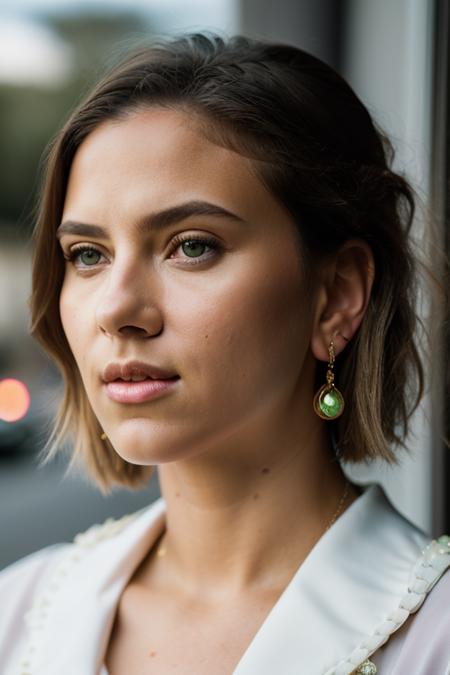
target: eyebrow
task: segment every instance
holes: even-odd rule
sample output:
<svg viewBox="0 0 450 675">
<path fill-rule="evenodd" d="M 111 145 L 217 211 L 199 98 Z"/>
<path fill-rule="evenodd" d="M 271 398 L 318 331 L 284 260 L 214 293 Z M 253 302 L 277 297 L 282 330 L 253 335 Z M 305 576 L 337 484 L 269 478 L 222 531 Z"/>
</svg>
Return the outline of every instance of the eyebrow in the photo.
<svg viewBox="0 0 450 675">
<path fill-rule="evenodd" d="M 204 201 L 194 200 L 161 211 L 146 215 L 138 221 L 137 228 L 144 231 L 149 230 L 159 231 L 173 224 L 193 216 L 207 215 L 230 219 L 240 223 L 245 223 L 244 219 L 232 212 L 218 205 Z M 102 227 L 98 225 L 83 223 L 71 220 L 67 220 L 60 224 L 56 232 L 56 236 L 58 239 L 67 234 L 74 234 L 91 237 L 107 237 L 107 231 Z"/>
</svg>

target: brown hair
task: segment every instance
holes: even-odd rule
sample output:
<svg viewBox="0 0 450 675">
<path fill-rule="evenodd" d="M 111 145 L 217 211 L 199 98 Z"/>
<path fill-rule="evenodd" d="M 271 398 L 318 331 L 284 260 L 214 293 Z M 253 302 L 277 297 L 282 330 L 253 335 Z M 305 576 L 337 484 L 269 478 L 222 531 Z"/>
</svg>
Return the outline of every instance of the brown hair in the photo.
<svg viewBox="0 0 450 675">
<path fill-rule="evenodd" d="M 336 380 L 347 404 L 340 419 L 327 423 L 343 460 L 359 462 L 378 457 L 397 464 L 391 444 L 405 445 L 409 419 L 424 393 L 424 376 L 416 334 L 418 319 L 415 309 L 418 259 L 413 252 L 410 232 L 414 211 L 413 191 L 403 177 L 391 170 L 392 150 L 386 138 L 375 127 L 368 112 L 347 83 L 333 69 L 311 55 L 292 46 L 253 40 L 240 35 L 227 38 L 204 32 L 161 39 L 130 54 L 95 86 L 49 146 L 36 226 L 31 305 L 32 333 L 56 362 L 63 376 L 66 391 L 44 452 L 47 459 L 53 456 L 66 438 L 74 439 L 73 461 L 82 461 L 104 493 L 115 483 L 137 488 L 148 480 L 151 468 L 134 465 L 121 459 L 108 442 L 100 440 L 101 429 L 87 399 L 77 367 L 63 331 L 59 315 L 59 296 L 64 274 L 64 262 L 54 235 L 62 214 L 69 171 L 76 150 L 92 130 L 106 120 L 119 119 L 140 108 L 154 106 L 184 110 L 195 116 L 208 138 L 253 159 L 258 177 L 289 212 L 298 229 L 303 257 L 312 279 L 317 262 L 336 251 L 346 240 L 356 237 L 367 242 L 374 253 L 376 276 L 365 317 L 355 337 L 336 361 Z M 325 380 L 322 362 L 317 369 L 317 389 Z"/>
</svg>

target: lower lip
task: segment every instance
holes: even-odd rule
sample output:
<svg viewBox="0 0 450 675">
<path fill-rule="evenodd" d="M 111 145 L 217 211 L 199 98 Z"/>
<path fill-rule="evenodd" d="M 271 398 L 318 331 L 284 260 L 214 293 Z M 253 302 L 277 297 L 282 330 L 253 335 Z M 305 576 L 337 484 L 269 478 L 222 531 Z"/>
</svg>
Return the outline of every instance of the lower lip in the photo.
<svg viewBox="0 0 450 675">
<path fill-rule="evenodd" d="M 150 400 L 170 391 L 175 387 L 180 377 L 171 379 L 151 380 L 144 380 L 139 382 L 115 381 L 105 384 L 106 392 L 109 398 L 120 403 L 127 403 L 131 404 L 140 403 Z"/>
</svg>

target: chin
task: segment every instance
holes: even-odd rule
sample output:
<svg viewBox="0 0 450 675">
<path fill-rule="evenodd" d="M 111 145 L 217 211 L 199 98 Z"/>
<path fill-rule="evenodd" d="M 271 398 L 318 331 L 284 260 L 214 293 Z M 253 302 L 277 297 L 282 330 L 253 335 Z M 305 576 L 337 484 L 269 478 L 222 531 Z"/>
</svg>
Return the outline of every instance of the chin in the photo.
<svg viewBox="0 0 450 675">
<path fill-rule="evenodd" d="M 176 461 L 186 457 L 186 450 L 180 447 L 176 441 L 169 442 L 167 434 L 163 433 L 164 438 L 158 438 L 159 434 L 150 432 L 147 428 L 139 429 L 136 428 L 113 432 L 109 435 L 109 439 L 115 451 L 124 461 L 141 466 L 147 466 Z"/>
</svg>

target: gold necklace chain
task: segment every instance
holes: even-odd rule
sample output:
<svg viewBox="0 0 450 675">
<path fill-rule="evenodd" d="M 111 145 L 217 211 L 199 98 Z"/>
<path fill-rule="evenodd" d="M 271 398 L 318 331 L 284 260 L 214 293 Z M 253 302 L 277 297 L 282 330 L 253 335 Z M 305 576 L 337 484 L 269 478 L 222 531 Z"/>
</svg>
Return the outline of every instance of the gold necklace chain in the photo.
<svg viewBox="0 0 450 675">
<path fill-rule="evenodd" d="M 325 532 L 331 527 L 340 513 L 348 493 L 349 488 L 350 484 L 347 478 L 346 481 L 343 495 L 342 496 L 336 511 L 327 527 L 326 526 Z"/>
</svg>

